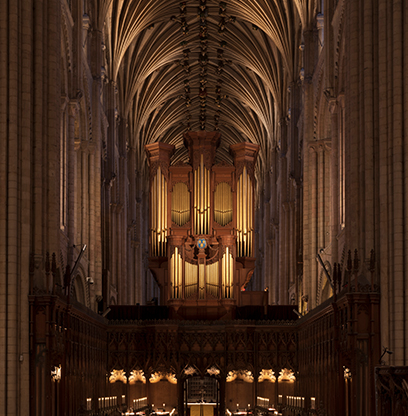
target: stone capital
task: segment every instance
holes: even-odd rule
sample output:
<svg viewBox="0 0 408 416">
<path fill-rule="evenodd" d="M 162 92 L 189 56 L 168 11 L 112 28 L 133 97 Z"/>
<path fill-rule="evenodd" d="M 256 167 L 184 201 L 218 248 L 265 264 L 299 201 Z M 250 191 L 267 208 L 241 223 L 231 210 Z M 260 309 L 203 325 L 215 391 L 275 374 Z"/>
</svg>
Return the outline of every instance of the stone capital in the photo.
<svg viewBox="0 0 408 416">
<path fill-rule="evenodd" d="M 333 97 L 328 99 L 328 108 L 330 113 L 332 114 L 336 114 L 338 110 L 338 102 L 336 98 Z"/>
<path fill-rule="evenodd" d="M 61 111 L 63 112 L 66 108 L 67 104 L 69 101 L 68 97 L 64 95 L 62 96 L 61 97 Z"/>
<path fill-rule="evenodd" d="M 76 117 L 79 111 L 80 107 L 79 103 L 76 99 L 72 99 L 67 103 L 68 115 L 71 117 Z"/>
</svg>

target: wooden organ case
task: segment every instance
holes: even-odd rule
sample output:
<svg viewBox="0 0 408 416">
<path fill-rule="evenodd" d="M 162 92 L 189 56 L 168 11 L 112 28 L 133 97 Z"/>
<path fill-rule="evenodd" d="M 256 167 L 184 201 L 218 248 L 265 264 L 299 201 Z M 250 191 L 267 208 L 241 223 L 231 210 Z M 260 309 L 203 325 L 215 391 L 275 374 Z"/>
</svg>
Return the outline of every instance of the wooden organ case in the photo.
<svg viewBox="0 0 408 416">
<path fill-rule="evenodd" d="M 235 165 L 225 163 L 213 164 L 220 139 L 219 132 L 197 132 L 187 132 L 184 136 L 184 143 L 189 152 L 190 164 L 169 165 L 174 146 L 160 142 L 146 145 L 150 174 L 150 185 L 149 266 L 161 289 L 160 304 L 169 306 L 173 316 L 185 319 L 207 319 L 232 318 L 236 307 L 242 304 L 242 291 L 252 276 L 255 264 L 253 244 L 254 240 L 254 171 L 259 146 L 249 143 L 240 143 L 229 146 Z"/>
</svg>

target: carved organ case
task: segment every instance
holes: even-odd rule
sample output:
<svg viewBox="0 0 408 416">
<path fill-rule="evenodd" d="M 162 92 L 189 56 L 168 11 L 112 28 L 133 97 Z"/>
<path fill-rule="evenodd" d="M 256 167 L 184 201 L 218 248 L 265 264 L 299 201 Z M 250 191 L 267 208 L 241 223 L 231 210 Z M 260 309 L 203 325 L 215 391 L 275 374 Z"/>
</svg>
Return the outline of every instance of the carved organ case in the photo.
<svg viewBox="0 0 408 416">
<path fill-rule="evenodd" d="M 255 262 L 253 257 L 254 225 L 254 168 L 259 146 L 249 143 L 240 143 L 229 147 L 235 165 L 224 163 L 214 164 L 216 151 L 220 141 L 219 132 L 201 132 L 187 132 L 184 136 L 184 144 L 188 148 L 190 163 L 170 164 L 171 156 L 174 151 L 174 146 L 163 143 L 156 143 L 145 146 L 150 168 L 150 188 L 149 265 L 161 289 L 161 303 L 172 307 L 178 314 L 188 318 L 208 317 L 213 318 L 220 317 L 231 311 L 232 306 L 239 306 L 241 288 L 253 271 Z"/>
</svg>

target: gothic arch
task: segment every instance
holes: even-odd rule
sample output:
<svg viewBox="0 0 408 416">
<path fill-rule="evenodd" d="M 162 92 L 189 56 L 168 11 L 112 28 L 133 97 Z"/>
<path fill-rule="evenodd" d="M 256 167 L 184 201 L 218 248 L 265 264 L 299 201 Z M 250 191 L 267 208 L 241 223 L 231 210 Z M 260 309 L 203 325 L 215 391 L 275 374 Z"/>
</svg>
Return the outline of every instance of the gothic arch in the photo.
<svg viewBox="0 0 408 416">
<path fill-rule="evenodd" d="M 76 300 L 78 302 L 84 305 L 89 306 L 87 300 L 87 293 L 85 279 L 84 280 L 82 271 L 79 271 L 76 275 L 74 279 L 72 291 L 73 291 L 73 296 Z"/>
</svg>

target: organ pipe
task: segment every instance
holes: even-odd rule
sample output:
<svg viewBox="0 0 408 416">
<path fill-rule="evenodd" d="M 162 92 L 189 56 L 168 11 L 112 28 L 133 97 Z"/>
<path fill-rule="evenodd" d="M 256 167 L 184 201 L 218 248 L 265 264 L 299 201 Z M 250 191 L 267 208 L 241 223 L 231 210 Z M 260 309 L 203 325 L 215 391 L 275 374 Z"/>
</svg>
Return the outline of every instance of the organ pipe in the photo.
<svg viewBox="0 0 408 416">
<path fill-rule="evenodd" d="M 151 199 L 152 203 L 151 212 L 151 229 L 152 251 L 152 256 L 165 256 L 166 254 L 167 224 L 167 182 L 159 166 L 157 172 L 153 179 L 151 187 Z"/>
<path fill-rule="evenodd" d="M 183 183 L 178 183 L 174 185 L 172 195 L 172 203 L 171 214 L 172 222 L 180 226 L 185 225 L 190 219 L 190 196 L 187 185 Z"/>
<path fill-rule="evenodd" d="M 189 262 L 185 262 L 185 297 L 187 298 L 197 292 L 197 288 L 198 266 L 190 263 Z"/>
<path fill-rule="evenodd" d="M 237 253 L 238 257 L 252 257 L 253 224 L 253 186 L 249 175 L 248 174 L 247 169 L 244 165 L 243 171 L 238 180 L 237 193 Z"/>
<path fill-rule="evenodd" d="M 199 299 L 205 299 L 205 291 L 204 293 L 205 285 L 205 270 L 206 268 L 204 262 L 203 262 L 198 265 L 199 276 Z"/>
<path fill-rule="evenodd" d="M 228 225 L 232 220 L 233 214 L 232 191 L 230 185 L 224 182 L 218 184 L 214 193 L 214 220 L 219 224 L 223 226 Z"/>
<path fill-rule="evenodd" d="M 222 260 L 222 296 L 225 298 L 232 298 L 232 287 L 233 283 L 234 269 L 233 258 L 229 247 L 227 246 L 223 255 Z"/>
<path fill-rule="evenodd" d="M 218 297 L 219 283 L 219 266 L 218 262 L 214 262 L 214 263 L 207 265 L 206 266 L 206 279 L 207 277 L 206 289 L 207 293 L 208 293 L 215 297 Z"/>
<path fill-rule="evenodd" d="M 176 246 L 173 254 L 170 260 L 170 279 L 172 287 L 172 291 L 171 296 L 173 298 L 182 298 L 182 281 L 183 261 L 178 247 Z"/>
<path fill-rule="evenodd" d="M 210 217 L 209 219 L 210 207 L 210 171 L 205 167 L 203 155 L 202 153 L 199 167 L 194 172 L 194 233 L 197 235 L 202 235 L 209 234 L 209 225 Z"/>
</svg>

